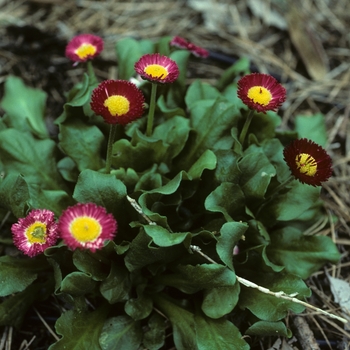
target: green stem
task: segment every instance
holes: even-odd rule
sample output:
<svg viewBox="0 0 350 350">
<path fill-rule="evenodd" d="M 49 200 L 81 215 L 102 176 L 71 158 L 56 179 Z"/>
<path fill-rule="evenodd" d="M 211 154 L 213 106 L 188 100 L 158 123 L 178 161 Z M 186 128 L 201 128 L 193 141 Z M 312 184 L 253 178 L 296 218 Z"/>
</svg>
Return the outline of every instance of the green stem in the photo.
<svg viewBox="0 0 350 350">
<path fill-rule="evenodd" d="M 151 96 L 150 101 L 149 113 L 148 116 L 146 134 L 147 136 L 151 136 L 152 134 L 153 127 L 154 115 L 156 103 L 156 98 L 157 84 L 153 84 L 152 82 Z"/>
<path fill-rule="evenodd" d="M 108 144 L 107 147 L 106 166 L 106 172 L 107 174 L 110 173 L 111 168 L 112 156 L 113 145 L 116 133 L 117 128 L 117 124 L 111 124 L 109 134 Z"/>
<path fill-rule="evenodd" d="M 246 135 L 249 128 L 249 127 L 254 115 L 254 110 L 250 110 L 248 115 L 245 121 L 245 123 L 242 130 L 239 139 L 240 144 L 241 142 L 242 147 L 245 140 Z"/>
<path fill-rule="evenodd" d="M 87 73 L 89 77 L 90 81 L 90 85 L 92 85 L 98 82 L 97 81 L 97 80 L 92 63 L 91 59 L 90 61 L 89 59 L 87 62 Z"/>
</svg>

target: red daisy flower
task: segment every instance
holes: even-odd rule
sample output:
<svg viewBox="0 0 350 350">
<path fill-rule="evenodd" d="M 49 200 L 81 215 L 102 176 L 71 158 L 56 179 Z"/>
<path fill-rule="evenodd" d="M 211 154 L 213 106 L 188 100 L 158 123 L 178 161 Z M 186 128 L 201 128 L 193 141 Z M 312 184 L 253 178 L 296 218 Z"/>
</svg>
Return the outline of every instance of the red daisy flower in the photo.
<svg viewBox="0 0 350 350">
<path fill-rule="evenodd" d="M 84 249 L 90 249 L 93 253 L 97 249 L 101 249 L 106 240 L 113 240 L 115 236 L 117 228 L 117 223 L 112 214 L 107 213 L 105 208 L 92 203 L 87 203 L 85 204 L 79 203 L 71 207 L 68 207 L 62 214 L 59 220 L 59 231 L 66 245 L 73 250 L 77 248 Z"/>
<path fill-rule="evenodd" d="M 54 213 L 45 209 L 34 209 L 24 218 L 20 218 L 17 223 L 12 225 L 11 229 L 15 246 L 25 254 L 32 257 L 44 252 L 45 249 L 55 244 L 59 236 L 58 233 L 58 226 L 54 218 Z"/>
<path fill-rule="evenodd" d="M 144 79 L 156 83 L 172 83 L 178 78 L 179 74 L 179 70 L 176 62 L 166 56 L 163 56 L 158 53 L 153 54 L 147 54 L 141 57 L 138 62 L 136 62 L 134 67 L 136 72 Z"/>
<path fill-rule="evenodd" d="M 276 79 L 269 75 L 260 73 L 252 73 L 241 78 L 238 82 L 238 89 L 237 93 L 239 98 L 251 109 L 265 113 L 270 110 L 275 111 L 279 108 L 286 99 L 286 90 Z"/>
<path fill-rule="evenodd" d="M 90 60 L 99 55 L 103 48 L 104 43 L 101 37 L 95 35 L 89 34 L 82 34 L 77 36 L 76 36 L 70 41 L 66 47 L 65 53 L 66 57 L 75 62 L 84 62 Z"/>
<path fill-rule="evenodd" d="M 332 174 L 332 161 L 330 157 L 323 148 L 312 141 L 305 138 L 294 140 L 294 141 L 284 149 L 283 153 L 284 155 L 284 159 L 288 165 L 291 171 L 293 176 L 301 182 L 314 186 L 320 186 L 322 182 L 327 181 Z"/>
<path fill-rule="evenodd" d="M 108 124 L 118 124 L 125 125 L 139 118 L 143 115 L 145 98 L 141 90 L 136 87 L 136 85 L 128 81 L 122 80 L 106 80 L 98 85 L 98 87 L 93 90 L 91 100 L 91 108 L 97 115 L 101 115 Z"/>
<path fill-rule="evenodd" d="M 203 48 L 185 40 L 184 38 L 177 36 L 176 36 L 170 41 L 170 45 L 173 46 L 190 51 L 191 53 L 197 57 L 207 58 L 209 56 L 209 52 Z"/>
</svg>

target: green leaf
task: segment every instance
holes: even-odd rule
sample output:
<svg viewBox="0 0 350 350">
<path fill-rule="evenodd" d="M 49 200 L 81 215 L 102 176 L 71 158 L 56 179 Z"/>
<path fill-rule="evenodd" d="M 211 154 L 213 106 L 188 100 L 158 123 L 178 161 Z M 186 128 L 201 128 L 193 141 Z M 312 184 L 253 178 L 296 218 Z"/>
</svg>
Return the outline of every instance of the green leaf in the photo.
<svg viewBox="0 0 350 350">
<path fill-rule="evenodd" d="M 215 155 L 212 151 L 208 149 L 202 154 L 199 158 L 191 167 L 188 172 L 188 175 L 193 179 L 200 179 L 204 170 L 206 169 L 211 170 L 215 169 L 217 162 L 216 156 Z"/>
<path fill-rule="evenodd" d="M 222 213 L 227 221 L 233 221 L 233 218 L 239 218 L 244 212 L 245 198 L 244 194 L 239 186 L 235 184 L 224 182 L 213 191 L 209 195 L 206 199 L 204 204 L 206 209 L 212 212 L 218 212 Z"/>
<path fill-rule="evenodd" d="M 161 349 L 164 344 L 165 338 L 166 323 L 163 317 L 156 313 L 154 313 L 150 318 L 148 322 L 148 330 L 145 331 L 143 339 L 143 345 L 149 350 L 157 350 Z"/>
<path fill-rule="evenodd" d="M 230 103 L 224 97 L 219 97 L 215 100 L 202 100 L 194 102 L 191 106 L 190 114 L 191 126 L 195 132 L 187 143 L 182 157 L 178 160 L 181 164 L 183 169 L 188 169 L 193 162 L 205 151 L 208 149 L 214 150 L 225 149 L 230 149 L 233 144 L 233 139 L 230 132 L 231 128 L 237 123 L 240 115 L 239 111 L 234 104 Z"/>
<path fill-rule="evenodd" d="M 198 350 L 249 350 L 249 346 L 242 338 L 242 336 L 237 328 L 234 324 L 227 320 L 223 319 L 218 319 L 214 320 L 203 315 L 195 314 L 194 319 L 196 335 L 196 339 L 197 345 Z"/>
<path fill-rule="evenodd" d="M 188 119 L 180 116 L 175 116 L 170 119 L 164 122 L 157 126 L 154 130 L 153 137 L 156 139 L 160 139 L 164 141 L 164 144 L 168 145 L 166 157 L 168 159 L 172 159 L 180 153 L 185 145 L 189 135 L 190 129 L 190 124 Z"/>
<path fill-rule="evenodd" d="M 299 115 L 295 117 L 295 130 L 297 131 L 300 138 L 307 138 L 324 147 L 326 144 L 328 139 L 324 114 L 318 113 L 311 116 L 307 116 Z"/>
<path fill-rule="evenodd" d="M 238 303 L 240 290 L 240 286 L 237 281 L 233 286 L 220 287 L 208 289 L 204 290 L 202 309 L 205 315 L 213 319 L 217 319 L 222 317 L 230 313 Z"/>
<path fill-rule="evenodd" d="M 75 161 L 80 172 L 85 169 L 98 170 L 103 167 L 103 161 L 101 158 L 101 148 L 104 140 L 104 136 L 100 130 L 96 126 L 87 125 L 78 119 L 60 124 L 59 144 L 65 154 Z"/>
<path fill-rule="evenodd" d="M 195 266 L 189 265 L 181 265 L 177 266 L 174 273 L 165 274 L 158 277 L 160 283 L 177 288 L 185 293 L 191 294 L 203 289 L 232 286 L 235 284 L 236 278 L 235 273 L 222 265 L 216 264 L 204 264 Z"/>
<path fill-rule="evenodd" d="M 0 184 L 0 205 L 11 211 L 16 218 L 24 217 L 27 211 L 28 207 L 28 203 L 30 198 L 28 186 L 23 176 L 11 173 L 9 173 Z"/>
<path fill-rule="evenodd" d="M 340 254 L 335 245 L 329 237 L 325 236 L 305 236 L 297 229 L 291 227 L 287 227 L 273 233 L 271 236 L 271 243 L 267 248 L 267 255 L 276 264 L 284 265 L 287 271 L 296 275 L 304 279 L 308 278 L 312 273 L 317 271 L 321 267 L 328 262 L 336 264 L 340 258 Z"/>
<path fill-rule="evenodd" d="M 100 287 L 100 291 L 103 297 L 111 304 L 128 300 L 129 298 L 129 293 L 131 286 L 130 276 L 124 266 L 113 262 L 111 265 L 111 269 L 108 276 L 105 280 L 101 282 Z"/>
<path fill-rule="evenodd" d="M 202 82 L 199 80 L 195 80 L 189 87 L 186 94 L 185 99 L 186 104 L 188 108 L 192 108 L 195 103 L 202 100 L 214 100 L 220 97 L 220 92 L 214 87 L 207 83 Z"/>
<path fill-rule="evenodd" d="M 30 285 L 37 277 L 37 273 L 36 268 L 31 270 L 32 263 L 29 262 L 28 259 L 20 260 L 6 256 L 2 256 L 0 259 L 0 295 L 1 297 L 9 295 L 13 293 L 20 292 Z"/>
<path fill-rule="evenodd" d="M 291 188 L 286 192 L 278 195 L 264 206 L 261 212 L 261 221 L 267 226 L 274 224 L 276 220 L 286 222 L 297 218 L 303 214 L 307 210 L 318 202 L 319 198 L 320 188 L 306 185 L 295 180 L 290 184 Z"/>
<path fill-rule="evenodd" d="M 245 333 L 249 335 L 257 336 L 261 336 L 265 337 L 270 336 L 276 337 L 277 336 L 288 337 L 289 339 L 292 335 L 291 331 L 287 328 L 283 322 L 258 321 L 248 328 Z"/>
<path fill-rule="evenodd" d="M 28 309 L 32 306 L 33 302 L 37 299 L 40 294 L 40 290 L 43 286 L 39 284 L 32 284 L 22 291 L 5 299 L 0 305 L 0 326 L 13 326 L 17 328 L 20 328 L 26 313 Z"/>
<path fill-rule="evenodd" d="M 160 248 L 154 248 L 149 246 L 152 240 L 144 231 L 142 227 L 139 233 L 132 242 L 129 249 L 126 254 L 125 260 L 125 264 L 129 271 L 135 271 L 149 265 L 159 262 L 165 264 L 179 258 L 184 255 L 187 251 L 183 244 L 168 247 Z"/>
<path fill-rule="evenodd" d="M 41 188 L 63 190 L 65 186 L 60 175 L 57 170 L 55 152 L 55 143 L 51 140 L 38 140 L 28 133 L 24 133 L 14 129 L 7 129 L 0 132 L 0 145 L 1 159 L 6 169 L 7 173 L 13 172 L 23 174 L 25 179 L 28 184 L 40 184 Z"/>
<path fill-rule="evenodd" d="M 158 164 L 162 162 L 166 162 L 170 145 L 163 142 L 163 140 L 145 136 L 138 129 L 134 133 L 131 141 L 124 139 L 122 139 L 114 143 L 113 150 L 112 165 L 116 168 L 122 167 L 127 168 L 133 168 L 135 171 L 140 172 L 144 171 L 151 167 L 154 163 Z M 169 154 L 171 159 L 172 154 Z"/>
<path fill-rule="evenodd" d="M 121 38 L 116 44 L 116 51 L 118 63 L 118 79 L 129 80 L 132 76 L 136 74 L 134 68 L 135 63 L 140 59 L 142 55 L 153 52 L 153 44 L 150 40 L 146 40 L 138 41 L 132 38 Z"/>
<path fill-rule="evenodd" d="M 74 160 L 69 157 L 65 157 L 58 161 L 57 164 L 58 170 L 63 178 L 67 181 L 76 183 L 77 179 L 79 175 L 79 172 L 74 161 Z"/>
<path fill-rule="evenodd" d="M 69 92 L 67 97 L 67 101 L 64 105 L 64 110 L 60 117 L 55 120 L 55 124 L 59 125 L 67 120 L 75 120 L 78 118 L 82 118 L 86 119 L 85 113 L 82 107 L 88 104 L 90 100 L 92 91 L 95 86 L 94 82 L 90 80 L 89 76 L 85 72 L 83 76 L 82 82 L 75 85 Z"/>
<path fill-rule="evenodd" d="M 302 312 L 305 308 L 304 306 L 293 302 L 264 293 L 254 288 L 241 286 L 241 290 L 239 303 L 240 307 L 247 308 L 257 317 L 262 320 L 274 322 L 280 320 L 286 316 L 290 310 L 296 313 Z M 256 266 L 255 269 L 250 271 L 244 277 L 260 286 L 264 287 L 274 292 L 279 292 L 281 291 L 287 294 L 291 294 L 298 293 L 296 297 L 302 299 L 311 295 L 310 291 L 302 280 L 298 277 L 284 272 L 277 273 L 266 273 L 259 270 L 259 273 L 256 273 Z"/>
<path fill-rule="evenodd" d="M 148 236 L 150 236 L 155 244 L 161 247 L 168 247 L 176 245 L 183 243 L 188 248 L 191 242 L 191 233 L 187 232 L 171 233 L 163 227 L 156 225 L 143 225 L 144 229 Z"/>
<path fill-rule="evenodd" d="M 98 205 L 105 207 L 107 211 L 116 214 L 116 217 L 121 218 L 120 213 L 125 209 L 124 202 L 126 195 L 126 186 L 112 174 L 104 174 L 88 169 L 81 172 L 78 179 L 73 195 L 73 198 L 79 202 L 85 203 L 92 202 Z"/>
<path fill-rule="evenodd" d="M 19 131 L 29 131 L 31 132 L 40 138 L 48 138 L 49 136 L 44 119 L 44 112 L 47 95 L 44 91 L 27 87 L 20 78 L 13 76 L 9 76 L 6 80 L 4 86 L 4 96 L 1 102 L 1 107 L 7 112 L 6 120 L 10 125 L 10 126 Z"/>
<path fill-rule="evenodd" d="M 283 155 L 283 151 L 284 147 L 279 139 L 273 138 L 275 139 L 267 140 L 265 141 L 262 146 L 265 154 L 269 160 L 272 165 L 276 168 L 276 174 L 277 180 L 281 183 L 287 179 L 290 175 L 290 171 L 284 159 Z"/>
<path fill-rule="evenodd" d="M 76 272 L 76 271 L 69 274 L 62 280 L 61 285 L 61 292 L 69 294 L 73 296 L 81 296 L 86 294 L 92 291 L 96 287 L 96 282 L 88 275 L 82 272 Z"/>
<path fill-rule="evenodd" d="M 139 320 L 144 319 L 150 315 L 153 309 L 153 303 L 152 299 L 148 296 L 147 296 L 142 293 L 138 293 L 138 298 L 130 298 L 125 304 L 124 309 L 126 313 L 127 314 L 135 320 Z"/>
<path fill-rule="evenodd" d="M 236 62 L 223 72 L 223 73 L 218 81 L 217 86 L 218 90 L 222 90 L 229 84 L 231 84 L 234 79 L 242 73 L 242 75 L 246 75 L 249 74 L 250 70 L 250 64 L 249 60 L 245 57 L 242 57 Z"/>
<path fill-rule="evenodd" d="M 113 317 L 106 320 L 101 333 L 99 342 L 102 350 L 113 350 L 117 349 L 130 350 L 138 350 L 142 340 L 142 329 L 138 321 L 134 321 L 133 319 L 128 316 L 116 316 L 118 317 Z"/>
<path fill-rule="evenodd" d="M 107 266 L 99 261 L 98 257 L 92 256 L 89 252 L 82 250 L 77 249 L 73 253 L 73 264 L 82 272 L 90 276 L 93 280 L 98 281 L 103 281 L 107 277 L 108 273 L 106 270 Z"/>
<path fill-rule="evenodd" d="M 157 306 L 169 319 L 172 325 L 173 331 L 173 337 L 176 350 L 198 350 L 195 327 L 194 317 L 193 313 L 190 312 L 184 308 L 176 305 L 176 301 L 174 301 L 165 295 L 157 293 L 153 295 L 154 301 Z"/>
<path fill-rule="evenodd" d="M 72 310 L 64 312 L 57 321 L 55 327 L 57 333 L 63 337 L 60 340 L 49 347 L 49 350 L 60 350 L 64 349 L 75 350 L 84 350 L 89 349 L 100 350 L 99 338 L 105 317 L 108 311 L 107 307 L 104 306 L 90 313 Z"/>
<path fill-rule="evenodd" d="M 255 114 L 252 121 L 248 131 L 249 134 L 253 134 L 258 141 L 259 142 L 263 142 L 267 140 L 272 139 L 275 135 L 275 131 L 277 127 L 281 124 L 281 119 L 276 112 L 268 111 L 267 110 L 267 114 L 259 113 Z"/>
<path fill-rule="evenodd" d="M 248 199 L 260 199 L 264 198 L 267 188 L 270 183 L 272 177 L 276 175 L 276 170 L 265 155 L 261 150 L 244 155 L 238 163 L 239 168 L 242 174 L 240 181 L 241 188 Z"/>
<path fill-rule="evenodd" d="M 234 151 L 230 149 L 231 150 L 219 150 L 215 152 L 217 159 L 217 166 L 215 170 L 215 179 L 217 183 L 230 182 L 235 183 L 239 183 L 239 181 L 241 174 L 240 170 L 239 170 L 237 162 L 240 157 Z"/>
<path fill-rule="evenodd" d="M 233 260 L 233 250 L 237 243 L 242 237 L 246 231 L 248 227 L 247 223 L 237 222 L 228 222 L 223 225 L 220 231 L 220 237 L 218 238 L 218 242 L 216 246 L 216 250 L 218 255 L 223 262 L 230 268 L 234 271 L 233 263 L 232 258 Z"/>
</svg>

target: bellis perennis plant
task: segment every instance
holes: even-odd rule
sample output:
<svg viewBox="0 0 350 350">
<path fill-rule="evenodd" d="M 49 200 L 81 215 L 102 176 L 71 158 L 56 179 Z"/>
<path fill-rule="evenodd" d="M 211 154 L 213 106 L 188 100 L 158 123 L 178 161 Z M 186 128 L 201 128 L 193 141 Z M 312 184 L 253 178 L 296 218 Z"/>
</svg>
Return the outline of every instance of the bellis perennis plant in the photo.
<svg viewBox="0 0 350 350">
<path fill-rule="evenodd" d="M 20 327 L 34 304 L 57 304 L 55 328 L 58 338 L 49 350 L 79 348 L 136 350 L 141 349 L 249 349 L 259 338 L 271 335 L 290 336 L 291 332 L 282 320 L 288 315 L 304 311 L 311 293 L 304 280 L 327 263 L 336 263 L 340 256 L 332 240 L 325 235 L 305 234 L 316 222 L 327 220 L 320 198 L 321 185 L 332 175 L 331 159 L 324 147 L 325 134 L 315 132 L 304 117 L 302 130 L 276 130 L 281 123 L 280 112 L 288 95 L 284 85 L 268 74 L 249 73 L 249 63 L 243 58 L 225 71 L 215 86 L 197 79 L 190 83 L 186 80 L 188 60 L 205 60 L 209 52 L 179 37 L 162 39 L 158 42 L 125 38 L 116 43 L 118 75 L 116 80 L 103 80 L 96 76 L 93 68 L 94 58 L 103 50 L 103 39 L 94 35 L 82 34 L 67 43 L 66 56 L 86 69 L 79 82 L 67 92 L 61 115 L 53 117 L 59 133 L 51 137 L 46 129 L 44 109 L 47 93 L 25 85 L 20 77 L 8 76 L 0 106 L 5 112 L 0 121 L 0 209 L 2 226 L 1 237 L 13 254 L 7 255 L 7 249 L 1 249 L 1 292 L 0 324 Z"/>
</svg>

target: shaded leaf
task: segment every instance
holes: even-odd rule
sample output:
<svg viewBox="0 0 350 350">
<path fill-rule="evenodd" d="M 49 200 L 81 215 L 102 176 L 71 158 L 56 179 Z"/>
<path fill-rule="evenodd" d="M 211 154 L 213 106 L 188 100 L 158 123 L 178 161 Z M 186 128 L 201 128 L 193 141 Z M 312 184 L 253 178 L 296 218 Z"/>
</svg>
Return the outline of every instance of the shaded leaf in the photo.
<svg viewBox="0 0 350 350">
<path fill-rule="evenodd" d="M 304 279 L 308 278 L 312 273 L 317 271 L 322 266 L 328 262 L 335 264 L 340 258 L 340 254 L 335 245 L 329 237 L 323 236 L 305 236 L 298 230 L 291 227 L 286 227 L 286 228 L 276 231 L 271 236 L 271 243 L 267 248 L 267 255 L 276 264 L 284 265 L 287 271 L 296 275 Z"/>
<path fill-rule="evenodd" d="M 13 76 L 9 76 L 6 80 L 4 86 L 4 96 L 0 105 L 7 112 L 6 122 L 15 129 L 19 131 L 29 131 L 31 132 L 40 138 L 48 138 L 49 134 L 44 119 L 44 113 L 47 94 L 41 90 L 27 87 L 20 78 Z"/>
<path fill-rule="evenodd" d="M 130 350 L 138 350 L 141 343 L 142 337 L 142 329 L 139 323 L 128 316 L 116 316 L 118 317 L 113 317 L 106 320 L 102 329 L 99 342 L 102 350 L 113 350 L 117 349 Z"/>
<path fill-rule="evenodd" d="M 272 337 L 281 336 L 290 338 L 292 335 L 291 331 L 287 328 L 283 322 L 258 321 L 248 328 L 245 333 L 249 335 L 266 336 L 274 336 Z"/>
<path fill-rule="evenodd" d="M 87 125 L 77 119 L 75 119 L 60 125 L 59 144 L 65 154 L 75 161 L 80 172 L 85 169 L 97 170 L 103 167 L 103 162 L 101 158 L 101 147 L 104 140 L 104 136 L 100 130 L 95 125 Z"/>
<path fill-rule="evenodd" d="M 59 350 L 63 349 L 76 350 L 81 350 L 92 349 L 97 350 L 101 349 L 99 342 L 100 333 L 103 326 L 104 320 L 108 310 L 106 307 L 102 307 L 90 313 L 71 310 L 64 312 L 56 322 L 55 327 L 57 333 L 63 337 L 61 339 L 49 347 L 49 350 Z"/>
</svg>

